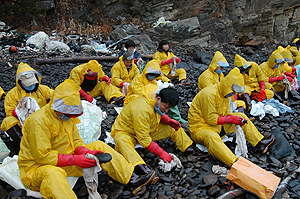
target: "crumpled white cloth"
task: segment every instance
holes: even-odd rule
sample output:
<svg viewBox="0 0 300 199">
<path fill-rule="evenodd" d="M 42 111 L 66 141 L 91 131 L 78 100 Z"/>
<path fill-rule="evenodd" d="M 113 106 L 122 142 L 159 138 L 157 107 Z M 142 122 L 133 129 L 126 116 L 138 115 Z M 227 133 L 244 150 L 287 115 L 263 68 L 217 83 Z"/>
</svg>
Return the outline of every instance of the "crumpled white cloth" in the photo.
<svg viewBox="0 0 300 199">
<path fill-rule="evenodd" d="M 107 138 L 104 139 L 105 143 L 108 144 L 114 144 L 115 146 L 115 142 L 111 135 L 111 133 L 107 131 L 105 131 Z"/>
<path fill-rule="evenodd" d="M 99 161 L 97 157 L 91 154 L 87 153 L 86 156 L 86 158 L 93 159 L 95 159 L 97 164 L 97 165 L 90 168 L 84 168 L 82 169 L 83 177 L 85 181 L 89 195 L 88 199 L 101 199 L 101 197 L 97 190 L 98 184 L 98 174 L 96 174 L 102 170 L 102 169 L 100 166 Z"/>
<path fill-rule="evenodd" d="M 124 83 L 122 89 L 122 93 L 125 95 L 127 95 L 127 91 L 130 84 L 131 83 L 125 82 Z"/>
<path fill-rule="evenodd" d="M 224 167 L 222 167 L 218 165 L 213 165 L 212 168 L 212 172 L 217 175 L 222 177 L 226 177 L 228 175 L 229 171 L 229 170 Z"/>
<path fill-rule="evenodd" d="M 15 110 L 15 111 L 22 126 L 23 126 L 25 119 L 34 112 L 40 109 L 40 108 L 37 102 L 34 98 L 26 96 L 19 100 L 19 101 Z"/>
<path fill-rule="evenodd" d="M 204 145 L 198 144 L 197 142 L 196 146 L 198 149 L 204 152 L 208 152 L 208 150 L 206 146 Z M 228 137 L 226 134 L 222 139 L 222 140 L 224 143 L 227 142 L 232 142 L 233 141 L 233 137 Z"/>
<path fill-rule="evenodd" d="M 243 131 L 240 125 L 235 125 L 236 139 L 236 144 L 237 144 L 235 148 L 235 155 L 240 158 L 241 156 L 247 158 L 248 158 L 247 152 L 248 153 L 247 145 L 244 132 Z"/>
<path fill-rule="evenodd" d="M 167 172 L 172 171 L 170 170 L 176 166 L 176 169 L 180 169 L 183 168 L 182 164 L 178 157 L 175 155 L 171 153 L 169 153 L 172 157 L 173 158 L 170 163 L 167 162 L 166 164 L 161 158 L 158 164 L 160 169 L 165 172 Z"/>
<path fill-rule="evenodd" d="M 279 111 L 275 108 L 274 108 L 270 105 L 269 104 L 265 105 L 265 104 L 261 102 L 257 102 L 253 100 L 251 101 L 252 105 L 252 108 L 250 112 L 251 115 L 255 116 L 259 116 L 259 118 L 260 120 L 265 117 L 266 113 L 272 114 L 274 117 L 279 116 Z"/>
</svg>

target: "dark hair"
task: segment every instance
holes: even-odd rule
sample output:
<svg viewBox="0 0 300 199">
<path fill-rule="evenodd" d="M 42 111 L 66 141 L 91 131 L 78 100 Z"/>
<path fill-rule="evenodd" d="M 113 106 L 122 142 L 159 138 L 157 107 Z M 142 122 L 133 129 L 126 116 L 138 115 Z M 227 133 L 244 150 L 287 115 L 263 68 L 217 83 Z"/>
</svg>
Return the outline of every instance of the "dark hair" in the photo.
<svg viewBox="0 0 300 199">
<path fill-rule="evenodd" d="M 161 49 L 162 49 L 162 46 L 166 44 L 168 44 L 170 43 L 166 40 L 161 40 L 159 43 L 159 44 L 158 48 Z"/>
<path fill-rule="evenodd" d="M 177 105 L 179 101 L 179 96 L 177 91 L 174 87 L 168 86 L 170 87 L 164 88 L 162 89 L 157 96 L 159 96 L 160 97 L 162 102 L 166 103 L 170 103 L 168 104 L 173 107 Z"/>
<path fill-rule="evenodd" d="M 135 43 L 131 40 L 129 40 L 125 42 L 125 46 L 127 49 L 131 47 L 135 47 Z"/>
<path fill-rule="evenodd" d="M 300 44 L 300 38 L 296 43 L 296 46 L 299 50 Z"/>
</svg>

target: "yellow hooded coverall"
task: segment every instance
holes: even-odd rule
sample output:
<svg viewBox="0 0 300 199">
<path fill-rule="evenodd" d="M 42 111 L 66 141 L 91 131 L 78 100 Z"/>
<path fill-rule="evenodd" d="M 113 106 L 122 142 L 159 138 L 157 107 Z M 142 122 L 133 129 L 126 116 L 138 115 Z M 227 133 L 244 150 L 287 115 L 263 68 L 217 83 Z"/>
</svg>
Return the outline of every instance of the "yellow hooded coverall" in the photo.
<svg viewBox="0 0 300 199">
<path fill-rule="evenodd" d="M 160 123 L 161 116 L 154 110 L 154 106 L 156 102 L 156 91 L 158 86 L 153 84 L 149 84 L 144 87 L 143 91 L 143 95 L 138 97 L 127 104 L 120 113 L 116 119 L 112 127 L 111 134 L 114 139 L 116 144 L 115 149 L 119 152 L 131 163 L 135 166 L 141 164 L 145 164 L 144 160 L 140 156 L 134 147 L 137 143 L 141 144 L 144 148 L 148 147 L 152 141 L 155 141 L 168 138 L 175 143 L 180 151 L 184 152 L 193 142 L 188 136 L 182 128 L 176 131 L 168 125 Z"/>
<path fill-rule="evenodd" d="M 169 79 L 174 79 L 177 77 L 179 78 L 179 82 L 180 81 L 184 79 L 186 80 L 187 79 L 186 75 L 186 71 L 182 68 L 180 68 L 176 69 L 176 72 L 174 76 L 171 76 L 171 71 L 170 64 L 166 64 L 163 66 L 162 67 L 161 62 L 172 58 L 175 57 L 176 57 L 172 52 L 168 51 L 167 54 L 165 52 L 156 50 L 156 51 L 153 55 L 153 59 L 159 61 L 161 69 L 161 70 L 164 75 L 161 79 L 165 82 L 169 82 L 171 80 Z"/>
<path fill-rule="evenodd" d="M 24 184 L 34 190 L 39 191 L 44 198 L 71 199 L 77 198 L 75 194 L 68 183 L 67 176 L 82 176 L 82 168 L 77 166 L 72 166 L 60 167 L 56 166 L 58 162 L 58 154 L 73 155 L 76 148 L 80 146 L 84 146 L 91 150 L 99 150 L 112 155 L 112 161 L 100 165 L 105 172 L 114 179 L 124 184 L 128 184 L 134 169 L 133 165 L 129 163 L 118 153 L 108 145 L 101 141 L 96 141 L 85 146 L 78 132 L 76 124 L 80 119 L 74 118 L 64 121 L 57 116 L 53 109 L 55 101 L 59 100 L 63 102 L 58 108 L 66 110 L 70 114 L 76 111 L 82 111 L 82 107 L 80 99 L 80 95 L 75 86 L 73 81 L 67 79 L 56 88 L 49 104 L 35 112 L 26 119 L 23 129 L 23 136 L 21 142 L 21 149 L 19 154 L 18 163 L 20 171 L 20 176 Z"/>
<path fill-rule="evenodd" d="M 268 79 L 271 77 L 277 77 L 282 75 L 286 72 L 283 64 L 282 62 L 278 68 L 274 68 L 275 64 L 276 64 L 275 61 L 276 58 L 281 59 L 283 59 L 282 55 L 277 51 L 274 51 L 267 62 L 263 62 L 260 66 L 266 77 Z M 282 82 L 280 81 L 277 81 L 270 83 L 274 88 L 275 92 L 279 92 L 284 90 L 284 86 Z"/>
<path fill-rule="evenodd" d="M 269 99 L 269 101 L 274 95 L 273 91 L 269 90 L 273 87 L 272 86 L 269 82 L 268 84 L 268 80 L 265 75 L 260 68 L 257 63 L 249 61 L 247 61 L 242 57 L 239 55 L 237 54 L 235 55 L 234 66 L 240 68 L 246 64 L 251 67 L 249 70 L 248 74 L 244 73 L 240 73 L 243 75 L 245 86 L 245 93 L 248 93 L 250 97 L 253 91 L 259 92 L 260 90 L 259 82 L 264 81 L 265 83 L 265 90 L 267 99 Z"/>
<path fill-rule="evenodd" d="M 1 99 L 2 95 L 6 95 L 6 93 L 2 88 L 0 85 L 0 97 Z"/>
<path fill-rule="evenodd" d="M 215 72 L 215 70 L 218 66 L 217 62 L 220 61 L 224 62 L 224 63 L 228 61 L 226 59 L 221 52 L 217 51 L 216 52 L 207 70 L 206 70 L 199 76 L 198 83 L 198 88 L 199 92 L 204 88 L 208 86 L 210 86 L 220 82 L 224 77 L 224 75 L 222 72 L 220 75 Z"/>
<path fill-rule="evenodd" d="M 102 79 L 105 75 L 105 74 L 102 69 L 102 65 L 100 64 L 95 60 L 91 60 L 87 63 L 79 65 L 72 69 L 69 79 L 73 80 L 75 84 L 78 91 L 82 90 L 81 85 L 83 82 L 88 69 L 91 69 L 93 73 L 94 72 L 98 72 L 97 81 L 97 83 L 95 87 L 90 91 L 86 91 L 86 93 L 90 95 L 92 97 L 96 97 L 100 95 L 104 95 L 104 96 L 108 102 L 109 102 L 112 97 L 116 97 L 117 98 L 125 95 L 120 91 L 120 90 L 112 85 L 113 84 L 107 85 L 107 81 L 102 81 Z"/>
<path fill-rule="evenodd" d="M 294 66 L 294 62 L 293 57 L 291 52 L 285 48 L 284 48 L 281 46 L 280 45 L 277 49 L 277 50 L 282 56 L 286 61 L 284 64 L 285 70 L 285 71 L 290 73 L 294 72 L 292 71 L 292 67 L 290 66 Z M 287 60 L 292 60 L 292 62 L 290 63 L 287 62 Z"/>
<path fill-rule="evenodd" d="M 141 95 L 142 95 L 143 87 L 149 84 L 152 84 L 157 85 L 157 84 L 156 80 L 161 78 L 163 74 L 162 73 L 160 69 L 160 63 L 156 60 L 153 60 L 149 61 L 143 70 L 142 73 L 135 77 L 130 84 L 127 91 L 127 96 L 125 97 L 124 106 L 128 104 L 131 101 Z M 149 73 L 161 74 L 158 77 L 152 80 L 150 80 L 145 76 Z"/>
<path fill-rule="evenodd" d="M 193 100 L 188 113 L 188 121 L 190 133 L 193 140 L 198 143 L 203 144 L 207 147 L 209 153 L 230 167 L 239 158 L 232 153 L 232 152 L 223 142 L 219 134 L 220 134 L 222 126 L 217 124 L 218 118 L 220 116 L 226 116 L 230 114 L 247 119 L 248 123 L 243 126 L 242 128 L 245 134 L 245 138 L 254 146 L 263 138 L 254 125 L 245 114 L 239 112 L 235 113 L 230 113 L 230 104 L 228 99 L 225 95 L 232 92 L 231 88 L 234 83 L 243 86 L 244 82 L 242 75 L 240 73 L 238 68 L 233 68 L 230 72 L 221 82 L 205 88 L 198 93 Z M 229 124 L 231 123 L 223 125 L 226 135 L 235 132 L 235 124 Z"/>
<path fill-rule="evenodd" d="M 134 64 L 134 60 L 132 60 L 132 65 L 130 70 L 128 74 L 128 70 L 125 65 L 123 61 L 123 56 L 121 56 L 120 58 L 119 56 L 119 61 L 116 63 L 114 65 L 111 69 L 111 74 L 112 78 L 111 79 L 112 84 L 117 87 L 121 89 L 119 90 L 122 91 L 122 86 L 120 85 L 122 82 L 126 82 L 128 83 L 132 82 L 133 79 L 140 74 L 139 70 L 135 63 Z"/>
<path fill-rule="evenodd" d="M 39 73 L 38 73 L 26 63 L 21 62 L 18 66 L 17 72 L 16 75 L 16 86 L 9 91 L 6 96 L 4 102 L 4 104 L 6 116 L 3 121 L 1 125 L 1 130 L 6 131 L 12 127 L 16 125 L 17 125 L 21 128 L 22 128 L 20 123 L 18 119 L 12 115 L 13 110 L 17 107 L 19 100 L 26 96 L 27 97 L 31 97 L 35 99 L 40 107 L 46 106 L 47 102 L 47 98 L 51 97 L 53 90 L 48 87 L 49 86 L 42 85 L 40 84 L 41 80 L 41 77 Z M 26 92 L 20 85 L 19 78 L 27 71 L 32 71 L 34 72 L 37 79 L 38 79 L 39 83 L 38 87 L 36 91 L 30 93 L 26 93 Z"/>
<path fill-rule="evenodd" d="M 296 59 L 300 54 L 297 48 L 298 47 L 291 45 L 293 46 L 289 45 L 285 48 L 288 50 L 292 53 L 293 60 L 296 61 Z M 299 39 L 300 38 L 295 38 L 293 42 L 291 43 L 295 44 Z"/>
</svg>

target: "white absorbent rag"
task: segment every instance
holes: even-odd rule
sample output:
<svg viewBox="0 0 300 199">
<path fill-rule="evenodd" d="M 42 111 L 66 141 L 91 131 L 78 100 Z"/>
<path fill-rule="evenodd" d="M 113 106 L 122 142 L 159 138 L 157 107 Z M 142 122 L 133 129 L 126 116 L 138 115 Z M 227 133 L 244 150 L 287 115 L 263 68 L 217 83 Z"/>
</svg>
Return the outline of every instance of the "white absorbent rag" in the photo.
<svg viewBox="0 0 300 199">
<path fill-rule="evenodd" d="M 235 125 L 236 135 L 236 144 L 237 144 L 235 148 L 235 154 L 237 157 L 241 157 L 242 156 L 246 158 L 248 158 L 247 152 L 248 153 L 246 141 L 244 133 L 240 125 Z"/>
<path fill-rule="evenodd" d="M 102 169 L 100 166 L 99 161 L 97 157 L 91 154 L 87 153 L 86 156 L 86 158 L 93 159 L 95 159 L 97 164 L 97 165 L 90 168 L 84 168 L 82 169 L 83 177 L 85 181 L 86 186 L 89 194 L 89 199 L 101 199 L 101 197 L 97 190 L 98 184 L 98 174 L 96 174 L 102 170 Z"/>
<path fill-rule="evenodd" d="M 167 162 L 166 164 L 161 158 L 158 164 L 160 169 L 165 172 L 168 172 L 176 166 L 176 169 L 175 170 L 183 168 L 182 164 L 178 157 L 175 155 L 171 153 L 169 153 L 172 157 L 173 158 L 170 163 Z"/>
<path fill-rule="evenodd" d="M 34 98 L 30 97 L 22 97 L 24 98 L 20 99 L 15 110 L 15 111 L 22 126 L 23 126 L 25 119 L 34 112 L 40 109 L 40 108 L 37 102 Z"/>
</svg>

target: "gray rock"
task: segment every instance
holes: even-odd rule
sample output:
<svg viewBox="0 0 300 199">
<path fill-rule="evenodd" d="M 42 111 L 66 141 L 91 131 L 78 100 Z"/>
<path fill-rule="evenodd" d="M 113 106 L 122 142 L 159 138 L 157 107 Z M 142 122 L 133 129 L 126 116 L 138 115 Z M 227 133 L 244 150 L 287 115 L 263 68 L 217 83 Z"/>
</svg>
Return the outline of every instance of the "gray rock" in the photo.
<svg viewBox="0 0 300 199">
<path fill-rule="evenodd" d="M 211 186 L 213 187 L 209 188 L 208 193 L 208 195 L 213 196 L 219 193 L 221 189 L 217 186 Z"/>
</svg>

